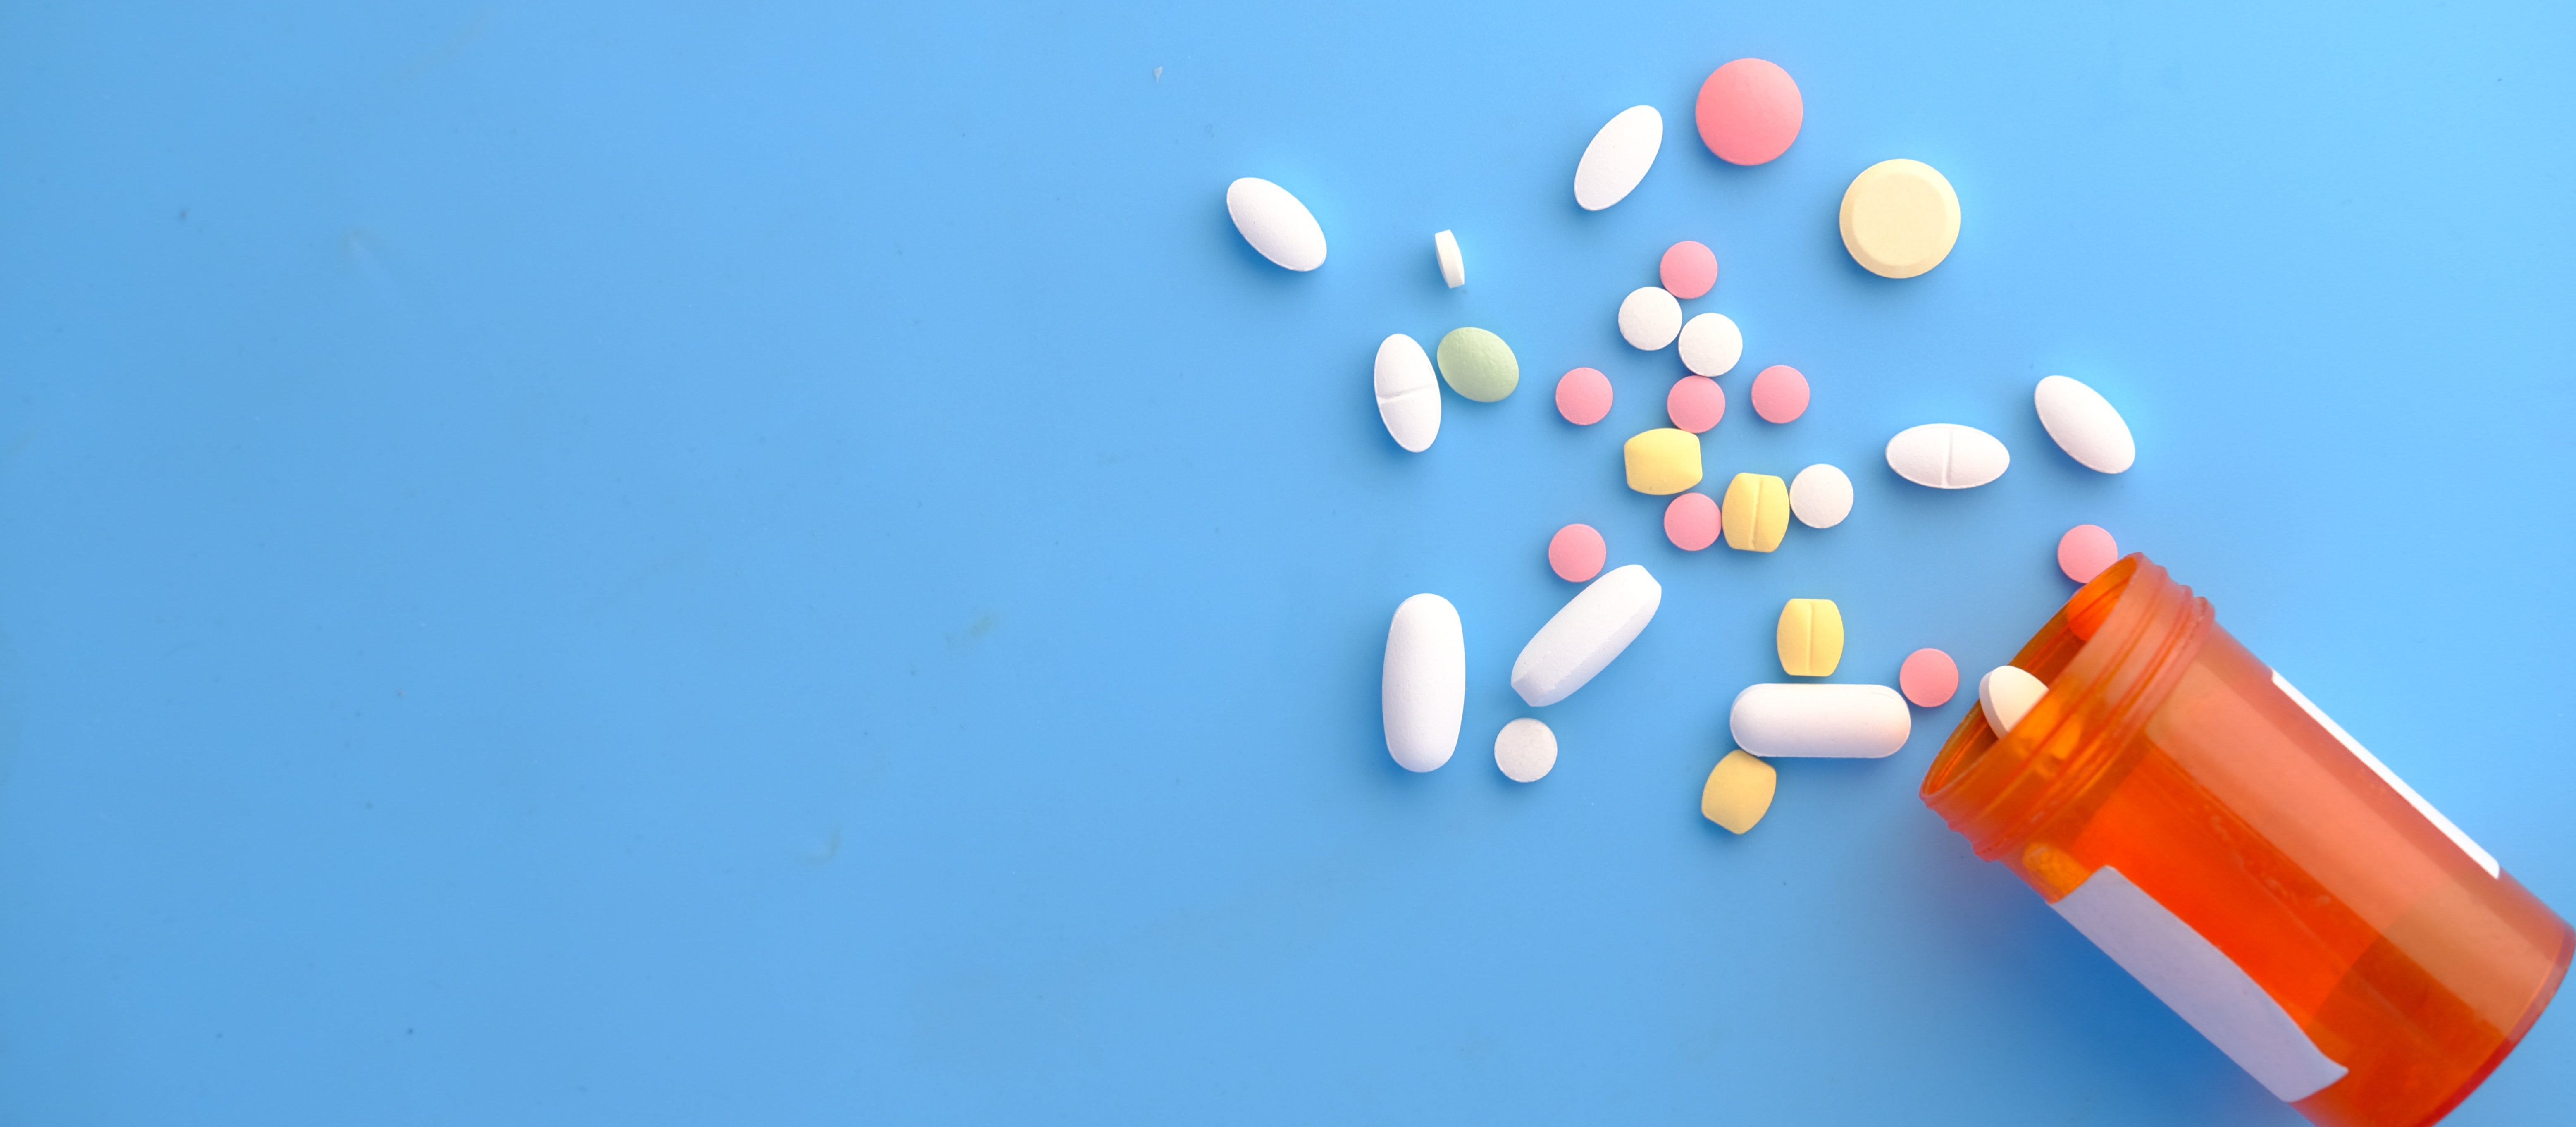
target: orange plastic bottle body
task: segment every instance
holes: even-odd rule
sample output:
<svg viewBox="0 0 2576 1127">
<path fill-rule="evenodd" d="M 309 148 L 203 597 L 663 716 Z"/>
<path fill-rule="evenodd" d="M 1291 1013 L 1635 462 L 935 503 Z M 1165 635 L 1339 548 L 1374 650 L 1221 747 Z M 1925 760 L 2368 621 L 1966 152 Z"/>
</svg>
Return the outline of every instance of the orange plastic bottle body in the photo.
<svg viewBox="0 0 2576 1127">
<path fill-rule="evenodd" d="M 1974 709 L 1939 753 L 1923 785 L 1924 800 L 1985 857 L 2008 865 L 2074 924 L 2273 1092 L 2328 1127 L 2416 1127 L 2441 1119 L 2504 1058 L 2547 1004 L 2576 949 L 2576 933 L 2216 623 L 2207 605 L 2139 555 L 2129 557 L 2081 589 L 2013 661 L 2051 686 L 2047 696 L 2000 742 Z"/>
</svg>

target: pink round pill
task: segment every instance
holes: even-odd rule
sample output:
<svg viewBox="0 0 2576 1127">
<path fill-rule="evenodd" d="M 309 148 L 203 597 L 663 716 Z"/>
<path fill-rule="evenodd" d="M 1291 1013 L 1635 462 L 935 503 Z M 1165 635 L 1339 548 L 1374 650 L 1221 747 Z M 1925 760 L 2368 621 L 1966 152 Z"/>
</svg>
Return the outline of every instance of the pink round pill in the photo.
<svg viewBox="0 0 2576 1127">
<path fill-rule="evenodd" d="M 1710 248 L 1696 241 L 1683 241 L 1672 245 L 1662 257 L 1659 270 L 1662 287 L 1678 299 L 1696 299 L 1708 293 L 1718 277 L 1719 267 L 1716 257 Z"/>
<path fill-rule="evenodd" d="M 1613 388 L 1605 374 L 1591 367 L 1578 367 L 1567 372 L 1560 380 L 1555 393 L 1555 401 L 1560 414 L 1570 422 L 1579 425 L 1592 425 L 1607 416 L 1613 401 Z"/>
<path fill-rule="evenodd" d="M 2087 583 L 2118 560 L 2119 554 L 2115 539 L 2107 530 L 2095 525 L 2086 524 L 2074 527 L 2062 536 L 2057 549 L 2057 560 L 2062 571 L 2077 583 Z"/>
<path fill-rule="evenodd" d="M 1718 539 L 1721 523 L 1721 513 L 1718 503 L 1705 493 L 1686 492 L 1677 496 L 1668 505 L 1664 518 L 1664 527 L 1668 537 L 1674 545 L 1686 551 L 1699 551 L 1712 545 Z"/>
<path fill-rule="evenodd" d="M 1602 536 L 1590 526 L 1578 523 L 1564 526 L 1551 539 L 1548 549 L 1549 564 L 1558 577 L 1571 582 L 1587 582 L 1599 574 L 1606 560 L 1606 544 Z"/>
<path fill-rule="evenodd" d="M 1774 365 L 1765 369 L 1756 376 L 1749 390 L 1749 398 L 1757 415 L 1766 421 L 1783 425 L 1800 417 L 1809 404 L 1809 385 L 1801 372 L 1787 365 Z"/>
<path fill-rule="evenodd" d="M 1708 431 L 1722 420 L 1726 404 L 1724 390 L 1715 380 L 1700 376 L 1686 376 L 1676 382 L 1668 393 L 1667 408 L 1669 416 L 1677 428 L 1696 434 Z"/>
<path fill-rule="evenodd" d="M 1737 165 L 1758 165 L 1779 157 L 1794 142 L 1803 121 L 1803 101 L 1797 85 L 1782 68 L 1763 59 L 1737 59 L 1716 69 L 1704 83 L 1697 100 L 1695 113 L 1698 130 L 1706 146 L 1721 159 Z"/>
<path fill-rule="evenodd" d="M 1920 707 L 1935 708 L 1947 703 L 1956 693 L 1959 682 L 1959 672 L 1954 660 L 1943 651 L 1935 648 L 1922 648 L 1907 656 L 1902 663 L 1899 674 L 1900 688 L 1908 700 Z"/>
</svg>

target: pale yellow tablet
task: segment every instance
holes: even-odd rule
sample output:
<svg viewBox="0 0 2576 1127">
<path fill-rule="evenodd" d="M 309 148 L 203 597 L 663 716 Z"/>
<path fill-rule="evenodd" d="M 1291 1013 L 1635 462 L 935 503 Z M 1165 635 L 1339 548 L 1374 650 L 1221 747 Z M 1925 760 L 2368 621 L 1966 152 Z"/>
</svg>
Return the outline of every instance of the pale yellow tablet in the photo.
<svg viewBox="0 0 2576 1127">
<path fill-rule="evenodd" d="M 1855 178 L 1844 195 L 1840 211 L 1840 229 L 1846 248 L 1858 263 L 1875 274 L 1898 279 L 1919 276 L 1941 263 L 1955 246 L 1960 226 L 1960 205 L 1951 184 L 1936 169 L 1911 159 L 1893 159 L 1874 164 Z"/>
</svg>

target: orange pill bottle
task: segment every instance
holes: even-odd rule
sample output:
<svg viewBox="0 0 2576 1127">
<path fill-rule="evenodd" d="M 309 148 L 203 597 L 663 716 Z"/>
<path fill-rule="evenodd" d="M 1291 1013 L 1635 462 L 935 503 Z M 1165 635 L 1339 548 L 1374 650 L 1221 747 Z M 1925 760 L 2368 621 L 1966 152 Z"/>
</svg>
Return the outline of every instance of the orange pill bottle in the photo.
<svg viewBox="0 0 2576 1127">
<path fill-rule="evenodd" d="M 1923 799 L 1984 858 L 2007 865 L 2069 921 L 2271 1091 L 2316 1123 L 2337 1127 L 2416 1127 L 2440 1120 L 2503 1060 L 2549 1003 L 2576 947 L 2576 932 L 2280 676 L 2218 626 L 2210 606 L 2141 555 L 2128 556 L 2078 591 L 2013 660 L 2050 689 L 2002 740 L 1975 708 L 1941 749 L 1922 786 Z"/>
</svg>

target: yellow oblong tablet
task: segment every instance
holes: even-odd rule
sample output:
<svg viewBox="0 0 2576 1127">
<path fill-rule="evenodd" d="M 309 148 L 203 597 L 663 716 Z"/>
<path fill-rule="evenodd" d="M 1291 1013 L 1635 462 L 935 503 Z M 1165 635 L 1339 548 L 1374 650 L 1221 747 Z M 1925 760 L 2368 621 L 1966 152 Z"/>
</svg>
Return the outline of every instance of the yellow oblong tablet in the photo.
<svg viewBox="0 0 2576 1127">
<path fill-rule="evenodd" d="M 1701 441 L 1697 434 L 1674 428 L 1659 428 L 1640 433 L 1628 440 L 1623 448 L 1628 485 L 1635 491 L 1652 495 L 1669 495 L 1689 489 L 1702 481 Z"/>
<path fill-rule="evenodd" d="M 1705 817 L 1736 834 L 1746 833 L 1766 815 L 1776 793 L 1776 769 L 1759 758 L 1739 749 L 1731 751 L 1714 766 L 1704 785 L 1700 810 Z"/>
<path fill-rule="evenodd" d="M 1844 635 L 1842 620 L 1838 607 L 1833 601 L 1821 599 L 1790 599 L 1783 607 L 1776 629 L 1776 647 L 1784 671 L 1791 676 L 1830 676 L 1838 666 L 1843 647 Z"/>
<path fill-rule="evenodd" d="M 1786 482 L 1777 476 L 1741 473 L 1731 480 L 1721 506 L 1721 521 L 1726 541 L 1731 548 L 1748 551 L 1769 552 L 1777 548 L 1784 537 L 1790 514 Z"/>
<path fill-rule="evenodd" d="M 1870 166 L 1858 175 L 1846 190 L 1840 209 L 1840 229 L 1846 248 L 1858 263 L 1875 274 L 1896 279 L 1916 277 L 1938 266 L 1954 248 L 1960 228 L 1960 203 L 1951 185 L 1936 169 L 1913 159 L 1892 159 Z"/>
</svg>

